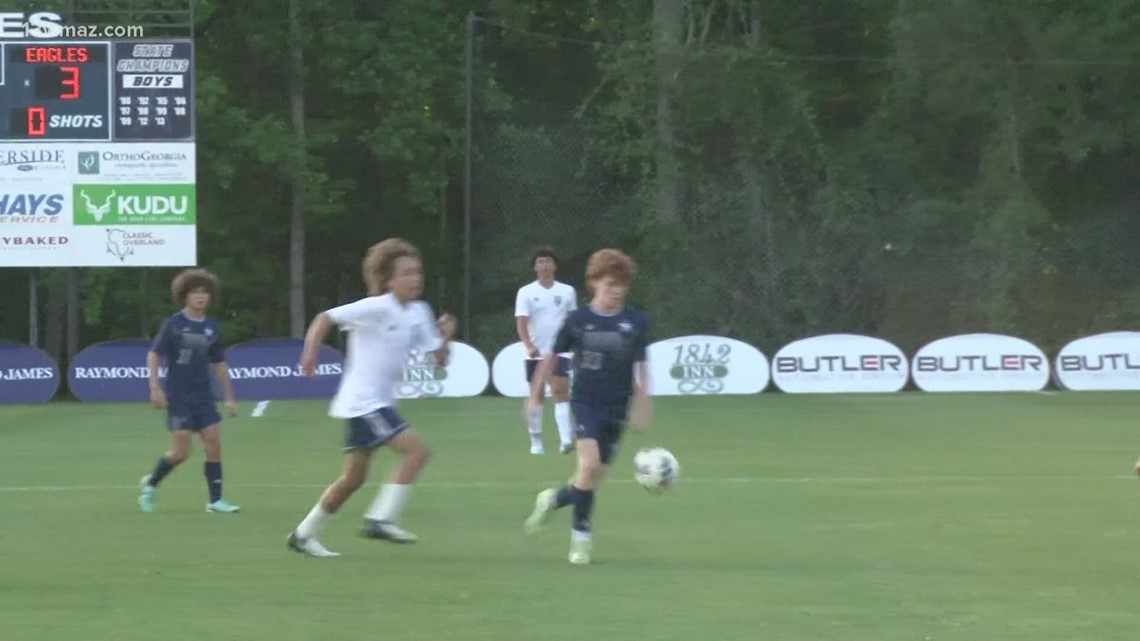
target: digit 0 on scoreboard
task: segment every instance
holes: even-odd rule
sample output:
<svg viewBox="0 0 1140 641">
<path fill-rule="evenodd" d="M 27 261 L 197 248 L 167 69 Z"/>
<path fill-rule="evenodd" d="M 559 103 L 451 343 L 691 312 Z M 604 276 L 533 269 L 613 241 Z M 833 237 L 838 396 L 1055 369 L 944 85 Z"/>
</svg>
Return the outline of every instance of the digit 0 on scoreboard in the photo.
<svg viewBox="0 0 1140 641">
<path fill-rule="evenodd" d="M 0 120 L 0 140 L 109 140 L 111 136 L 110 110 L 110 42 L 43 42 L 0 43 L 0 112 L 8 116 Z"/>
</svg>

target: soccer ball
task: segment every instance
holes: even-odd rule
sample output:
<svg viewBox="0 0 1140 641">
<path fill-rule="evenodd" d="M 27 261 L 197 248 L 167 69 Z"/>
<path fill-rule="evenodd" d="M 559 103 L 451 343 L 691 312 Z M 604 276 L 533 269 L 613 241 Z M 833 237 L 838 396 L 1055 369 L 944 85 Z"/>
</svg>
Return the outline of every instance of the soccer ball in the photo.
<svg viewBox="0 0 1140 641">
<path fill-rule="evenodd" d="M 658 447 L 640 449 L 636 454 L 634 459 L 635 475 L 637 482 L 650 491 L 659 492 L 666 490 L 676 483 L 680 472 L 680 466 L 675 456 L 665 448 Z"/>
</svg>

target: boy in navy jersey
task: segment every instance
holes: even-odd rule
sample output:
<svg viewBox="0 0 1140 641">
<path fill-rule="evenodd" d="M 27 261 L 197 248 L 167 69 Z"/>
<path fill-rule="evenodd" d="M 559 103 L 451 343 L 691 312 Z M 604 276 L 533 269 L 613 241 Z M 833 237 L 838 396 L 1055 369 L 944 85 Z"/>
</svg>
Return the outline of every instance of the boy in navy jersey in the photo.
<svg viewBox="0 0 1140 641">
<path fill-rule="evenodd" d="M 144 512 L 154 511 L 156 487 L 173 469 L 188 458 L 193 433 L 199 435 L 205 450 L 205 472 L 209 493 L 208 512 L 235 513 L 241 508 L 222 499 L 222 475 L 220 429 L 222 420 L 217 410 L 211 383 L 211 370 L 220 384 L 230 416 L 236 416 L 237 406 L 231 386 L 218 324 L 206 315 L 207 306 L 217 294 L 219 283 L 214 274 L 202 269 L 187 269 L 172 281 L 172 293 L 175 304 L 184 308 L 165 321 L 147 356 L 151 402 L 157 408 L 167 410 L 170 446 L 165 455 L 158 460 L 152 473 L 143 478 L 139 504 Z M 164 361 L 167 368 L 165 390 L 160 382 L 159 370 Z"/>
<path fill-rule="evenodd" d="M 571 396 L 571 407 L 576 425 L 578 462 L 571 482 L 557 490 L 549 489 L 538 494 L 533 512 L 526 522 L 528 533 L 537 532 L 553 510 L 573 504 L 574 517 L 569 561 L 575 564 L 589 564 L 591 553 L 591 516 L 596 489 L 606 477 L 628 417 L 635 430 L 648 427 L 650 411 L 648 370 L 646 362 L 648 319 L 643 312 L 624 306 L 626 295 L 636 273 L 636 265 L 631 258 L 619 250 L 603 249 L 592 254 L 587 266 L 587 284 L 593 296 L 589 307 L 572 312 L 563 324 L 551 352 L 539 367 L 543 375 L 552 370 L 560 353 L 573 352 L 574 375 Z M 541 410 L 543 398 L 542 376 L 535 375 L 528 411 Z"/>
</svg>

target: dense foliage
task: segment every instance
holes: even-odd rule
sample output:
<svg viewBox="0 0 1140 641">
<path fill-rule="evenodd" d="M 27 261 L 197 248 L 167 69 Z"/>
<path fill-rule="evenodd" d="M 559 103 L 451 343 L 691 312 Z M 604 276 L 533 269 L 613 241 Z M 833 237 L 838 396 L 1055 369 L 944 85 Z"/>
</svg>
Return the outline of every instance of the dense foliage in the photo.
<svg viewBox="0 0 1140 641">
<path fill-rule="evenodd" d="M 587 253 L 604 244 L 625 247 L 642 263 L 637 299 L 656 314 L 660 336 L 700 332 L 739 336 L 770 352 L 791 339 L 830 330 L 884 335 L 910 350 L 939 335 L 980 330 L 1019 334 L 1051 350 L 1078 334 L 1140 325 L 1140 180 L 1140 15 L 1119 2 L 1038 0 L 1024 2 L 869 0 L 662 0 L 630 2 L 539 0 L 384 0 L 292 0 L 290 13 L 280 0 L 201 0 L 197 5 L 200 263 L 219 272 L 225 286 L 221 309 L 231 340 L 295 333 L 305 316 L 360 294 L 359 260 L 367 245 L 395 234 L 411 239 L 427 253 L 428 296 L 437 308 L 464 312 L 464 158 L 467 15 L 479 10 L 475 25 L 473 187 L 469 317 L 462 319 L 471 342 L 489 351 L 511 340 L 513 291 L 529 277 L 525 256 L 536 242 L 554 243 L 566 256 L 566 279 L 577 285 Z M 168 309 L 168 269 L 80 270 L 79 343 L 150 334 Z M 26 340 L 27 277 L 23 270 L 6 270 L 0 290 L 0 339 Z M 43 270 L 44 344 L 59 357 L 64 349 L 66 270 Z M 303 281 L 290 289 L 291 221 L 296 198 L 303 201 Z M 299 96 L 303 98 L 304 136 L 293 125 Z"/>
</svg>

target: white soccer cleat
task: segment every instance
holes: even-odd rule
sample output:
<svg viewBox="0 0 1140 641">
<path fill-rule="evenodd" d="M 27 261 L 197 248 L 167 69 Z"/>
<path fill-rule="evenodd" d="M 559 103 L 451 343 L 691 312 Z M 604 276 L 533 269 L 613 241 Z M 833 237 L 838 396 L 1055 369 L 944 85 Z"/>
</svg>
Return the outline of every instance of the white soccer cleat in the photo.
<svg viewBox="0 0 1140 641">
<path fill-rule="evenodd" d="M 323 558 L 339 557 L 341 554 L 330 551 L 326 548 L 314 537 L 310 537 L 306 539 L 300 539 L 294 532 L 289 535 L 287 544 L 290 549 L 308 556 Z"/>
<path fill-rule="evenodd" d="M 544 455 L 545 453 L 544 446 L 540 444 L 538 445 L 532 445 L 530 451 L 531 455 Z"/>
<path fill-rule="evenodd" d="M 395 543 L 410 544 L 418 541 L 418 537 L 414 534 L 405 530 L 397 525 L 391 522 L 366 519 L 364 527 L 361 533 L 366 538 L 386 540 Z"/>
<path fill-rule="evenodd" d="M 550 514 L 553 510 L 553 504 L 557 491 L 553 489 L 547 489 L 539 493 L 536 498 L 534 510 L 525 522 L 524 526 L 525 530 L 528 535 L 533 535 L 539 532 L 548 519 Z"/>
<path fill-rule="evenodd" d="M 568 557 L 570 564 L 581 565 L 585 565 L 591 562 L 592 541 L 586 539 L 573 539 Z"/>
</svg>

